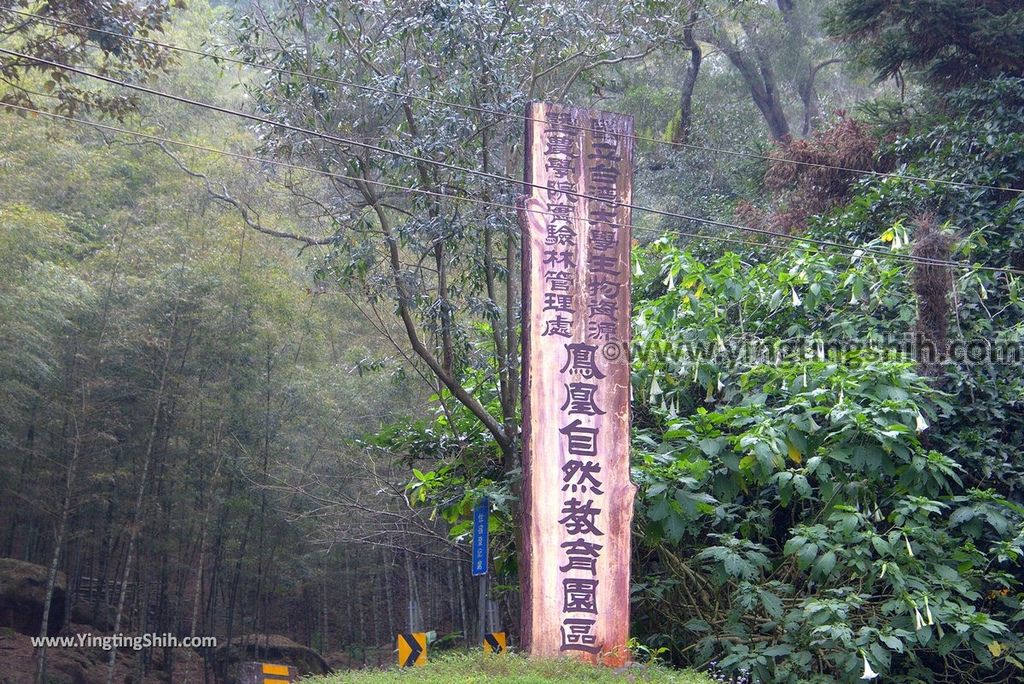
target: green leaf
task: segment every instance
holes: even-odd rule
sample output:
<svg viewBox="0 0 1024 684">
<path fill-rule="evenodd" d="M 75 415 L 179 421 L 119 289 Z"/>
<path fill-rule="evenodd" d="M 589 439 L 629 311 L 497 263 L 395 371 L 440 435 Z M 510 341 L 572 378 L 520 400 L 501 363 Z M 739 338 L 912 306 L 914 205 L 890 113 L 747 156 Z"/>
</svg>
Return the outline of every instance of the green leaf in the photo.
<svg viewBox="0 0 1024 684">
<path fill-rule="evenodd" d="M 880 634 L 878 639 L 889 648 L 894 651 L 902 654 L 904 651 L 904 645 L 902 640 L 895 636 Z"/>
<path fill-rule="evenodd" d="M 812 543 L 808 543 L 800 548 L 798 552 L 798 563 L 800 568 L 806 570 L 811 564 L 817 556 L 818 546 Z"/>
<path fill-rule="evenodd" d="M 766 591 L 761 591 L 760 596 L 761 602 L 768 614 L 773 618 L 777 620 L 783 616 L 783 605 L 781 599 L 773 593 Z"/>
<path fill-rule="evenodd" d="M 699 446 L 703 453 L 710 457 L 714 457 L 717 456 L 725 444 L 725 440 L 722 438 L 706 438 L 699 441 Z"/>
<path fill-rule="evenodd" d="M 824 554 L 815 562 L 814 567 L 815 572 L 821 577 L 827 577 L 832 571 L 836 564 L 836 555 L 834 551 L 829 551 Z"/>
<path fill-rule="evenodd" d="M 807 539 L 801 536 L 796 536 L 788 540 L 785 545 L 783 551 L 784 555 L 793 555 L 803 547 L 807 543 Z"/>
</svg>

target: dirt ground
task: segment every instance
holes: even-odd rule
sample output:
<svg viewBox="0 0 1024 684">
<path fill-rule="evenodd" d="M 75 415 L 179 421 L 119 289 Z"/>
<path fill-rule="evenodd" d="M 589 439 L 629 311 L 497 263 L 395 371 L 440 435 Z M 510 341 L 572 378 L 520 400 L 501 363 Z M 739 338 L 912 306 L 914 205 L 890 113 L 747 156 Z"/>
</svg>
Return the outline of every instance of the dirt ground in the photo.
<svg viewBox="0 0 1024 684">
<path fill-rule="evenodd" d="M 192 650 L 176 650 L 172 673 L 163 671 L 162 652 L 154 651 L 155 662 L 151 664 L 150 672 L 139 681 L 135 677 L 136 651 L 125 650 L 118 653 L 114 680 L 115 684 L 201 684 L 203 680 L 203 659 Z M 48 684 L 106 684 L 109 653 L 97 648 L 49 648 L 47 654 Z M 0 629 L 0 684 L 32 684 L 36 667 L 36 663 L 30 637 L 7 629 Z M 95 628 L 85 625 L 72 624 L 71 634 L 86 633 L 96 634 Z"/>
</svg>

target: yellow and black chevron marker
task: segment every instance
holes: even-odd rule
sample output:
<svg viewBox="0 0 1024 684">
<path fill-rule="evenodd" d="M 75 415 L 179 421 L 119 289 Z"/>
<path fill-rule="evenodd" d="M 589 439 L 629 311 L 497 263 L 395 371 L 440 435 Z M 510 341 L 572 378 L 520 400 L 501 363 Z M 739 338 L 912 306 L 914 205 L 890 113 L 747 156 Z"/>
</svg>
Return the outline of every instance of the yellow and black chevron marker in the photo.
<svg viewBox="0 0 1024 684">
<path fill-rule="evenodd" d="M 503 632 L 497 632 L 493 633 L 488 633 L 484 634 L 483 645 L 484 652 L 499 654 L 503 654 L 507 652 L 507 647 L 506 634 Z"/>
<path fill-rule="evenodd" d="M 413 632 L 409 633 L 399 633 L 397 639 L 398 661 L 399 667 L 424 666 L 427 661 L 427 654 L 426 633 L 422 632 Z"/>
<path fill-rule="evenodd" d="M 298 673 L 295 667 L 285 665 L 266 663 L 249 662 L 241 664 L 239 671 L 239 684 L 289 684 L 298 680 Z"/>
<path fill-rule="evenodd" d="M 295 669 L 288 666 L 262 663 L 263 684 L 281 684 L 284 682 L 290 682 L 294 681 L 293 676 L 293 670 Z"/>
</svg>

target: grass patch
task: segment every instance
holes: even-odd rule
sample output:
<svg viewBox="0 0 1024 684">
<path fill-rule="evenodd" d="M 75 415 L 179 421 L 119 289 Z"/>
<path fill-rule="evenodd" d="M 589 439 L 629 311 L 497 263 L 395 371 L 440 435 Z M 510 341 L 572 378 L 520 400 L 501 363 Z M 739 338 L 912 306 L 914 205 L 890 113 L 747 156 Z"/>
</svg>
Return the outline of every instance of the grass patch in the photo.
<svg viewBox="0 0 1024 684">
<path fill-rule="evenodd" d="M 675 670 L 660 666 L 635 665 L 620 669 L 596 667 L 569 659 L 529 659 L 519 654 L 497 655 L 476 652 L 468 654 L 445 654 L 432 657 L 426 667 L 382 670 L 356 670 L 318 678 L 302 680 L 303 684 L 389 684 L 393 683 L 426 684 L 559 684 L 566 682 L 592 682 L 598 684 L 644 683 L 649 684 L 712 684 L 708 677 L 691 671 Z"/>
</svg>

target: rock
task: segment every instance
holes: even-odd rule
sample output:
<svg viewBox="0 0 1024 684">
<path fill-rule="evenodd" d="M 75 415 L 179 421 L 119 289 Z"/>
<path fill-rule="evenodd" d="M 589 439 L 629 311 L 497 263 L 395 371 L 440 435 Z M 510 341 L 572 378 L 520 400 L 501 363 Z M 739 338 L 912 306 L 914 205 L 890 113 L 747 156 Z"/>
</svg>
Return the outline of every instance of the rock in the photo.
<svg viewBox="0 0 1024 684">
<path fill-rule="evenodd" d="M 51 664 L 49 670 L 52 672 L 58 672 L 64 675 L 68 684 L 89 684 L 86 675 L 86 668 L 80 663 L 70 659 L 55 659 L 56 661 Z M 49 677 L 50 681 L 54 678 Z"/>
<path fill-rule="evenodd" d="M 233 638 L 230 643 L 222 644 L 216 648 L 213 654 L 214 668 L 218 675 L 228 682 L 234 682 L 238 664 L 242 662 L 266 662 L 295 666 L 301 676 L 328 674 L 333 671 L 323 657 L 317 652 L 280 635 L 249 634 Z"/>
<path fill-rule="evenodd" d="M 98 605 L 95 609 L 91 603 L 84 603 L 80 601 L 75 601 L 72 606 L 71 622 L 83 625 L 88 625 L 100 631 L 112 631 L 116 615 L 116 608 L 112 606 L 108 606 Z"/>
<path fill-rule="evenodd" d="M 330 667 L 335 671 L 342 671 L 356 669 L 360 667 L 362 663 L 354 659 L 351 654 L 344 651 L 334 651 L 324 656 Z"/>
<path fill-rule="evenodd" d="M 0 627 L 9 627 L 20 633 L 32 636 L 39 636 L 46 592 L 48 571 L 46 567 L 10 558 L 1 558 L 0 563 Z M 48 621 L 48 634 L 53 635 L 58 633 L 62 625 L 64 616 L 66 579 L 62 573 L 58 573 L 56 580 Z"/>
</svg>

